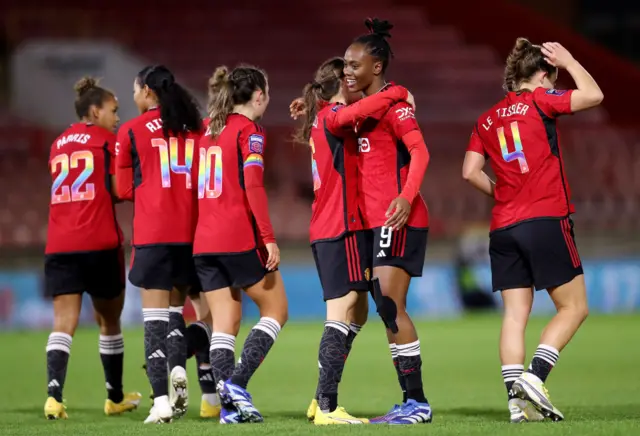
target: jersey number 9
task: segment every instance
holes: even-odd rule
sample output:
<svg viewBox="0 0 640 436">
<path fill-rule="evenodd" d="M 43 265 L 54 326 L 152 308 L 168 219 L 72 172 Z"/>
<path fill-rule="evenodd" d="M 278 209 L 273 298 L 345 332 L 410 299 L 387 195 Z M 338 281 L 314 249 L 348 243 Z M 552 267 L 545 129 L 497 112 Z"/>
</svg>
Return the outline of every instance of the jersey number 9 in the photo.
<svg viewBox="0 0 640 436">
<path fill-rule="evenodd" d="M 181 166 L 178 162 L 178 138 L 172 136 L 167 147 L 167 141 L 162 138 L 153 138 L 151 141 L 152 146 L 158 148 L 160 156 L 161 178 L 163 188 L 171 188 L 171 172 L 178 174 L 184 174 L 186 178 L 186 189 L 192 189 L 191 176 L 191 170 L 193 161 L 194 143 L 194 139 L 185 139 L 185 164 Z"/>
<path fill-rule="evenodd" d="M 218 198 L 222 192 L 222 178 L 223 174 L 222 161 L 222 149 L 218 146 L 213 146 L 206 148 L 199 148 L 199 155 L 198 182 L 198 198 Z M 213 187 L 211 186 L 212 172 L 213 174 Z"/>
<path fill-rule="evenodd" d="M 89 151 L 75 151 L 71 155 L 65 154 L 58 155 L 51 160 L 51 173 L 54 175 L 59 165 L 60 169 L 58 175 L 54 180 L 51 189 L 51 204 L 56 204 L 81 201 L 89 201 L 95 199 L 95 185 L 92 183 L 86 183 L 87 179 L 90 177 L 94 170 L 94 163 L 93 154 Z M 70 186 L 64 183 L 69 175 L 69 168 L 73 169 L 78 168 L 81 160 L 84 160 L 84 169 L 77 177 Z M 81 189 L 85 186 L 84 190 Z"/>
</svg>

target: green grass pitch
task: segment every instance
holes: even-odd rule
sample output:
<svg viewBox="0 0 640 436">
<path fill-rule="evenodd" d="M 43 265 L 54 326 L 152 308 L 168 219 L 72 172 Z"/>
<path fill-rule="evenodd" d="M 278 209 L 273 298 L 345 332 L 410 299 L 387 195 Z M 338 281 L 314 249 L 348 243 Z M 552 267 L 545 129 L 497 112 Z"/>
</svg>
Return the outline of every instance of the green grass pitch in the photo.
<svg viewBox="0 0 640 436">
<path fill-rule="evenodd" d="M 471 317 L 457 320 L 420 322 L 418 326 L 422 343 L 423 373 L 427 395 L 434 409 L 433 424 L 389 428 L 385 426 L 335 426 L 318 428 L 308 423 L 304 415 L 314 390 L 317 373 L 317 349 L 323 323 L 291 323 L 286 326 L 272 351 L 249 385 L 257 406 L 265 416 L 265 424 L 226 426 L 198 419 L 200 393 L 193 363 L 189 361 L 191 409 L 185 418 L 166 426 L 142 425 L 149 407 L 149 385 L 141 369 L 144 357 L 141 329 L 125 331 L 125 389 L 143 392 L 144 400 L 139 410 L 119 417 L 104 417 L 102 411 L 105 396 L 104 381 L 98 353 L 97 330 L 80 330 L 74 338 L 65 392 L 70 420 L 57 422 L 44 420 L 42 408 L 46 397 L 45 347 L 47 332 L 2 333 L 0 435 L 156 435 L 241 434 L 246 435 L 363 434 L 376 433 L 448 435 L 512 434 L 577 435 L 640 435 L 640 316 L 625 316 L 592 316 L 563 354 L 547 382 L 552 398 L 565 415 L 566 422 L 509 425 L 505 393 L 501 378 L 497 347 L 500 319 L 496 316 Z M 399 392 L 381 324 L 372 322 L 359 334 L 347 364 L 340 393 L 340 403 L 355 415 L 369 417 L 382 414 L 399 398 Z M 533 319 L 530 324 L 528 342 L 530 353 L 535 348 L 539 333 L 546 319 Z M 239 351 L 244 334 L 236 346 Z"/>
</svg>

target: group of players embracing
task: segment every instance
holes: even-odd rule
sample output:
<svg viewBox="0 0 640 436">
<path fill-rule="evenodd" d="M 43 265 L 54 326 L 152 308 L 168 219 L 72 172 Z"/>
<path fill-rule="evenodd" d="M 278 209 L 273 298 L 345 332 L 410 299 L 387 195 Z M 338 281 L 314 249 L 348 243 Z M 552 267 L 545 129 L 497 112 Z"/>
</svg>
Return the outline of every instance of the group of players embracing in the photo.
<svg viewBox="0 0 640 436">
<path fill-rule="evenodd" d="M 114 203 L 132 200 L 134 207 L 130 282 L 141 289 L 146 370 L 153 392 L 153 405 L 145 423 L 166 423 L 185 414 L 188 404 L 186 365 L 188 357 L 195 356 L 202 393 L 200 415 L 228 424 L 264 421 L 247 390 L 247 384 L 272 347 L 288 317 L 287 299 L 279 267 L 280 257 L 270 220 L 263 178 L 266 134 L 258 123 L 270 103 L 267 73 L 252 66 L 218 67 L 209 82 L 208 116 L 203 122 L 196 102 L 165 66 L 149 66 L 135 76 L 133 98 L 141 114 L 118 128 L 117 97 L 88 77 L 77 83 L 76 113 L 79 119 L 51 145 L 50 166 L 53 181 L 45 262 L 46 292 L 54 301 L 54 326 L 47 345 L 48 398 L 44 410 L 48 419 L 67 418 L 62 395 L 73 334 L 77 326 L 83 291 L 91 296 L 100 330 L 100 351 L 107 386 L 106 415 L 118 414 L 138 407 L 142 395 L 122 391 L 124 345 L 119 321 L 124 299 L 123 236 L 116 219 Z M 319 380 L 306 416 L 316 424 L 411 424 L 432 422 L 432 411 L 423 389 L 420 341 L 405 304 L 411 278 L 422 276 L 430 215 L 419 190 L 430 158 L 415 116 L 413 96 L 404 88 L 384 80 L 392 55 L 389 42 L 391 23 L 367 18 L 368 33 L 355 39 L 343 56 L 325 61 L 290 108 L 292 117 L 303 121 L 294 140 L 311 147 L 314 199 L 310 230 L 311 245 L 328 312 L 319 348 Z M 569 216 L 572 212 L 555 123 L 557 116 L 597 106 L 603 96 L 590 75 L 557 42 L 536 46 L 521 38 L 506 62 L 506 97 L 480 118 L 473 131 L 463 167 L 463 177 L 495 200 L 490 249 L 494 290 L 501 291 L 506 309 L 499 348 L 512 422 L 564 418 L 550 402 L 544 383 L 559 354 L 588 314 L 584 281 Z M 385 415 L 371 419 L 353 417 L 338 405 L 338 386 L 355 338 L 367 319 L 369 294 L 383 320 L 403 399 Z M 547 289 L 559 311 L 544 332 L 528 371 L 524 372 L 524 333 L 535 289 Z M 242 319 L 242 293 L 257 304 L 261 317 L 246 339 L 239 360 L 235 362 L 235 341 Z M 577 90 L 554 90 L 559 67 L 567 70 L 576 82 Z M 199 320 L 186 327 L 181 311 L 189 297 Z M 497 179 L 495 184 L 482 170 L 488 157 Z"/>
</svg>

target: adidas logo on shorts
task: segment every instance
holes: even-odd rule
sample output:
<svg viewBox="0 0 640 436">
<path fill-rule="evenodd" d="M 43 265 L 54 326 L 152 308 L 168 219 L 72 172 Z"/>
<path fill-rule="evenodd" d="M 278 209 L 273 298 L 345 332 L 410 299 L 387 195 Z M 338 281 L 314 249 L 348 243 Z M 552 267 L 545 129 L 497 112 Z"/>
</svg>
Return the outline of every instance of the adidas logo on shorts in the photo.
<svg viewBox="0 0 640 436">
<path fill-rule="evenodd" d="M 377 258 L 386 257 L 386 254 L 384 250 L 379 250 L 381 251 L 377 254 Z"/>
</svg>

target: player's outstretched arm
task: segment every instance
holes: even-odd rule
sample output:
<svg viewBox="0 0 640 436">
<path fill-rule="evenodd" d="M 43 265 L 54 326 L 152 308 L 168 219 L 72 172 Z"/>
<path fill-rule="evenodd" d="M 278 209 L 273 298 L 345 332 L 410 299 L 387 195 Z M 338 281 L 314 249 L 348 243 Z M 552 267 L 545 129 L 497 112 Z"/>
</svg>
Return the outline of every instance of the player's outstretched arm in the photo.
<svg viewBox="0 0 640 436">
<path fill-rule="evenodd" d="M 483 155 L 475 151 L 466 151 L 462 172 L 463 179 L 470 183 L 475 188 L 489 196 L 494 198 L 495 184 L 483 170 L 486 160 Z"/>
<path fill-rule="evenodd" d="M 414 101 L 413 97 L 406 88 L 399 86 L 392 86 L 389 90 L 369 96 L 347 106 L 343 106 L 338 110 L 329 115 L 326 119 L 327 127 L 333 133 L 342 129 L 351 128 L 368 118 L 381 119 L 394 104 L 405 101 L 414 106 Z"/>
<path fill-rule="evenodd" d="M 566 70 L 572 76 L 577 88 L 571 94 L 571 111 L 576 112 L 592 108 L 599 105 L 602 101 L 604 96 L 600 88 L 594 79 L 582 65 L 578 61 L 574 59 L 570 52 L 560 44 L 555 42 L 548 42 L 543 44 L 542 51 L 547 62 L 552 65 Z"/>
</svg>

